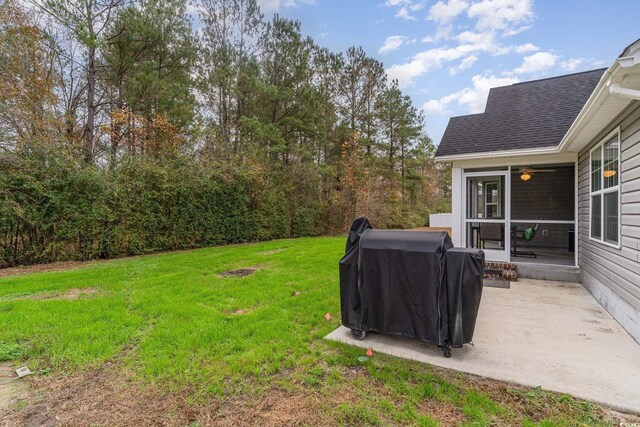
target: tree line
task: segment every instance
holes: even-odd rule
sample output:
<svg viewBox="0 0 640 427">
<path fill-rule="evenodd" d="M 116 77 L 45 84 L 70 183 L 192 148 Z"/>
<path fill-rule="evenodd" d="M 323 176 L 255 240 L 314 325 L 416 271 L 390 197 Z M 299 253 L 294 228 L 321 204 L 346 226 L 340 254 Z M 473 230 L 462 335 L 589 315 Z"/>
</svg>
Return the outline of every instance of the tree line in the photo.
<svg viewBox="0 0 640 427">
<path fill-rule="evenodd" d="M 387 76 L 383 65 L 358 46 L 334 53 L 303 33 L 300 22 L 275 16 L 267 21 L 255 0 L 43 0 L 0 0 L 0 266 L 68 259 L 104 258 L 155 251 L 278 238 L 341 233 L 356 215 L 367 214 L 378 227 L 409 227 L 427 224 L 429 213 L 448 209 L 449 170 L 433 161 L 434 147 L 424 128 L 424 116 Z"/>
</svg>

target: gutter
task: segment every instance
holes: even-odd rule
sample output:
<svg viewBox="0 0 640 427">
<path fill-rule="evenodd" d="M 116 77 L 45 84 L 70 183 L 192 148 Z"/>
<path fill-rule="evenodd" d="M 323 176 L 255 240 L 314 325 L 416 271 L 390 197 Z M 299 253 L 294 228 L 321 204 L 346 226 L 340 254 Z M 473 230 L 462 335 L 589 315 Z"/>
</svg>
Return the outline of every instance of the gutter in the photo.
<svg viewBox="0 0 640 427">
<path fill-rule="evenodd" d="M 436 156 L 434 160 L 442 162 L 448 162 L 462 160 L 468 160 L 490 158 L 498 158 L 520 156 L 537 155 L 554 154 L 558 153 L 558 147 L 542 147 L 544 148 L 528 149 L 522 149 L 498 151 L 491 152 L 469 153 L 454 155 Z"/>
<path fill-rule="evenodd" d="M 568 151 L 575 140 L 573 137 L 580 131 L 588 117 L 590 117 L 593 110 L 599 108 L 609 94 L 635 100 L 640 100 L 640 90 L 636 90 L 622 87 L 621 82 L 622 78 L 619 74 L 621 70 L 630 68 L 640 64 L 640 49 L 636 48 L 632 55 L 625 56 L 621 56 L 606 70 L 598 84 L 560 143 L 557 151 Z M 639 40 L 628 47 L 625 52 L 639 41 Z M 571 143 L 567 142 L 572 139 Z"/>
</svg>

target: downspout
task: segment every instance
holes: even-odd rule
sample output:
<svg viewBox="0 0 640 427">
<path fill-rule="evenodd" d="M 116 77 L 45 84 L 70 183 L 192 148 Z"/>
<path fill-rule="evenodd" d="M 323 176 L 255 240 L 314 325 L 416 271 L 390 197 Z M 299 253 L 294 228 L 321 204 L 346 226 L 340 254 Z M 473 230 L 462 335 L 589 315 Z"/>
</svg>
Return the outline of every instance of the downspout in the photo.
<svg viewBox="0 0 640 427">
<path fill-rule="evenodd" d="M 609 92 L 613 95 L 617 95 L 619 96 L 636 100 L 640 100 L 640 90 L 631 89 L 622 87 L 619 83 L 613 83 L 615 84 L 610 84 L 609 88 Z"/>
</svg>

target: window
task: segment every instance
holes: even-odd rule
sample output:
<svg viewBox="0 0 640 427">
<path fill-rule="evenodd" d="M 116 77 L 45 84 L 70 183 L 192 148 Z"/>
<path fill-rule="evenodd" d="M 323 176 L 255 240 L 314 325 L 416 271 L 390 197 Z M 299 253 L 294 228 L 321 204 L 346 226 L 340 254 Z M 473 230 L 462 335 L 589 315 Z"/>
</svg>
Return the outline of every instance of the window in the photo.
<svg viewBox="0 0 640 427">
<path fill-rule="evenodd" d="M 620 239 L 619 234 L 619 161 L 620 153 L 619 130 L 616 131 L 591 150 L 590 157 L 590 235 L 591 239 L 617 246 Z"/>
<path fill-rule="evenodd" d="M 485 209 L 484 218 L 500 218 L 500 203 L 499 182 L 487 182 L 485 185 L 486 192 L 485 193 Z"/>
<path fill-rule="evenodd" d="M 486 177 L 469 177 L 467 181 L 467 219 L 504 219 L 504 177 L 498 177 L 494 176 Z"/>
</svg>

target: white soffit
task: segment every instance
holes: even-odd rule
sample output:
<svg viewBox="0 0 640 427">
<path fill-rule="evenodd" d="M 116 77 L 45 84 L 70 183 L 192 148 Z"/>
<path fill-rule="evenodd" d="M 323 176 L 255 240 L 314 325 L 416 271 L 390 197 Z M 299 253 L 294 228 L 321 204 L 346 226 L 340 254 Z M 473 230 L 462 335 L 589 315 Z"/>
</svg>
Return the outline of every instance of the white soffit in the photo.
<svg viewBox="0 0 640 427">
<path fill-rule="evenodd" d="M 563 139 L 559 147 L 560 151 L 580 152 L 624 110 L 634 100 L 627 97 L 612 93 L 611 86 L 625 89 L 640 90 L 640 40 L 628 47 L 627 55 L 617 59 L 609 69 L 605 72 L 598 85 Z"/>
<path fill-rule="evenodd" d="M 574 135 L 566 150 L 570 152 L 580 152 L 628 106 L 633 101 L 626 98 L 611 95 L 607 93 L 604 100 L 599 106 L 594 109 L 594 113 L 585 119 L 583 124 L 580 129 Z"/>
</svg>

